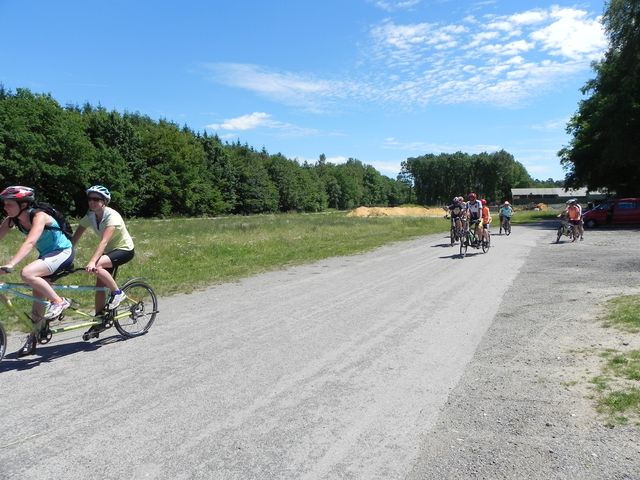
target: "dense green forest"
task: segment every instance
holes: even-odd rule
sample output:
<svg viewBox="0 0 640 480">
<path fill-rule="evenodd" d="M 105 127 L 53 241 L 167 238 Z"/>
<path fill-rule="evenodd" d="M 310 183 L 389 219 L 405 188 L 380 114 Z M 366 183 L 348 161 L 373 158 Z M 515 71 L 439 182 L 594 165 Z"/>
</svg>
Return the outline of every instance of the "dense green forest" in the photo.
<svg viewBox="0 0 640 480">
<path fill-rule="evenodd" d="M 401 174 L 414 180 L 415 192 L 419 203 L 428 204 L 435 204 L 449 202 L 454 195 L 466 195 L 469 191 L 474 191 L 491 202 L 500 201 L 511 198 L 511 188 L 535 186 L 542 186 L 531 179 L 524 166 L 515 160 L 513 156 L 505 151 L 501 150 L 493 153 L 470 154 L 459 152 L 448 154 L 443 153 L 438 155 L 430 154 L 414 158 L 410 158 L 403 162 Z"/>
<path fill-rule="evenodd" d="M 27 89 L 7 90 L 0 84 L 0 186 L 23 184 L 36 188 L 38 199 L 55 204 L 69 215 L 82 215 L 86 209 L 85 189 L 92 184 L 104 184 L 113 191 L 113 205 L 126 216 L 152 217 L 266 213 L 295 211 L 318 212 L 328 208 L 349 209 L 362 205 L 391 206 L 416 202 L 426 204 L 447 203 L 452 196 L 474 190 L 493 202 L 510 197 L 510 188 L 521 186 L 545 186 L 549 183 L 531 179 L 524 167 L 505 151 L 472 155 L 464 153 L 429 155 L 406 159 L 396 180 L 381 174 L 373 167 L 355 159 L 337 165 L 326 161 L 324 154 L 313 164 L 289 159 L 280 154 L 270 154 L 264 149 L 258 151 L 246 144 L 222 142 L 217 136 L 200 133 L 165 120 L 157 121 L 138 113 L 121 113 L 90 105 L 62 107 L 51 95 L 34 93 Z"/>
<path fill-rule="evenodd" d="M 390 179 L 372 167 L 354 159 L 338 165 L 327 162 L 323 154 L 313 166 L 254 149 L 247 145 L 223 143 L 218 137 L 199 133 L 164 120 L 156 121 L 137 113 L 120 113 L 89 105 L 61 107 L 50 95 L 32 93 L 27 89 L 18 89 L 14 93 L 0 86 L 0 186 L 23 184 L 35 188 L 39 199 L 49 201 L 74 216 L 86 212 L 85 188 L 98 182 L 107 186 L 113 191 L 113 203 L 124 215 L 148 217 L 176 215 L 194 216 L 200 215 L 241 214 L 296 211 L 317 212 L 330 208 L 347 209 L 362 205 L 396 205 L 412 201 L 412 188 L 406 181 Z"/>
</svg>

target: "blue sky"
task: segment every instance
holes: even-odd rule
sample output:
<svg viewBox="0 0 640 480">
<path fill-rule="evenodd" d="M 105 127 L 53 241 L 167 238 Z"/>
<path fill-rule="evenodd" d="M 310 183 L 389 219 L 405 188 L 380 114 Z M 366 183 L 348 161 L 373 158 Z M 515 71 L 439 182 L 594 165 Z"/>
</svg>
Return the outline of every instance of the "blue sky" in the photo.
<svg viewBox="0 0 640 480">
<path fill-rule="evenodd" d="M 556 152 L 570 140 L 564 128 L 582 96 L 579 89 L 594 76 L 590 64 L 601 57 L 607 45 L 600 21 L 605 1 L 401 0 L 162 1 L 153 2 L 72 0 L 66 1 L 0 0 L 0 83 L 12 90 L 22 87 L 41 93 L 51 93 L 62 105 L 90 103 L 112 110 L 136 112 L 184 124 L 195 130 L 214 132 L 227 141 L 239 140 L 259 149 L 314 163 L 323 152 L 333 164 L 354 157 L 394 178 L 403 160 L 423 154 L 460 151 L 474 153 L 506 149 L 536 178 L 564 178 Z"/>
</svg>

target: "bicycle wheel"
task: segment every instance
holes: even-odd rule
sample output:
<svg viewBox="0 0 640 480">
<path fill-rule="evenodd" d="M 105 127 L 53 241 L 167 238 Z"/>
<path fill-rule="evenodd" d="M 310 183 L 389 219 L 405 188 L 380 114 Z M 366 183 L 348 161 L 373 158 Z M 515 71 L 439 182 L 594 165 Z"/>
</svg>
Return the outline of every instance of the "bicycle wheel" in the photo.
<svg viewBox="0 0 640 480">
<path fill-rule="evenodd" d="M 7 338 L 6 333 L 1 323 L 0 325 L 0 361 L 2 360 L 6 351 L 7 345 Z"/>
<path fill-rule="evenodd" d="M 466 254 L 469 241 L 469 239 L 468 234 L 462 234 L 460 241 L 460 256 L 464 258 Z"/>
<path fill-rule="evenodd" d="M 129 338 L 139 336 L 146 333 L 153 323 L 158 312 L 157 298 L 152 288 L 142 280 L 134 279 L 128 282 L 121 288 L 126 295 L 126 299 L 118 306 L 114 315 L 114 324 L 118 332 L 122 335 Z M 125 317 L 118 317 L 128 311 L 129 315 Z"/>
<path fill-rule="evenodd" d="M 451 246 L 453 246 L 456 240 L 456 237 L 454 227 L 451 227 L 450 232 L 450 242 Z"/>
<path fill-rule="evenodd" d="M 490 246 L 490 233 L 488 232 L 486 232 L 486 238 L 487 239 L 483 238 L 482 243 L 482 251 L 485 253 L 489 250 Z"/>
<path fill-rule="evenodd" d="M 564 227 L 560 226 L 557 231 L 557 236 L 556 243 L 559 243 L 561 238 L 563 234 L 563 228 Z"/>
<path fill-rule="evenodd" d="M 511 231 L 511 226 L 510 221 L 507 221 L 505 227 L 505 232 L 507 236 L 510 235 Z"/>
</svg>

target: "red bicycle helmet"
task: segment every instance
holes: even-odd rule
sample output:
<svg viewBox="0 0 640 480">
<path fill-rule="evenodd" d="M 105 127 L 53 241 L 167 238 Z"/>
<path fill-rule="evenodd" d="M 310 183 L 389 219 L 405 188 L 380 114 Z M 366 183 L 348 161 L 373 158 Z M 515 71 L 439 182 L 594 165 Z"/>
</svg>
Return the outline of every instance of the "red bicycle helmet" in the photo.
<svg viewBox="0 0 640 480">
<path fill-rule="evenodd" d="M 3 190 L 0 194 L 0 200 L 14 200 L 18 202 L 35 202 L 35 193 L 33 189 L 29 187 L 21 186 L 9 186 Z"/>
<path fill-rule="evenodd" d="M 482 206 L 486 206 L 487 204 L 487 203 L 486 199 L 482 199 L 481 202 Z"/>
<path fill-rule="evenodd" d="M 477 195 L 473 192 L 472 192 L 468 194 L 468 197 L 469 201 L 475 201 L 477 199 Z"/>
</svg>

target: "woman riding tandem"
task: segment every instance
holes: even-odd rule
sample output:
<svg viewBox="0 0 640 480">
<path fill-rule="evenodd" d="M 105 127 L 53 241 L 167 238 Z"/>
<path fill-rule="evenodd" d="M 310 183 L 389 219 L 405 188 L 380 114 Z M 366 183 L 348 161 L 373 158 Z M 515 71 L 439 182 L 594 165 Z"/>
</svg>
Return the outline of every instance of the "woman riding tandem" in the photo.
<svg viewBox="0 0 640 480">
<path fill-rule="evenodd" d="M 131 260 L 134 256 L 134 243 L 120 214 L 113 209 L 107 206 L 111 199 L 111 194 L 105 186 L 95 185 L 86 190 L 89 211 L 80 221 L 77 229 L 72 238 L 73 245 L 76 245 L 86 229 L 90 228 L 100 237 L 100 241 L 92 256 L 85 266 L 86 271 L 96 275 L 96 286 L 110 288 L 111 295 L 107 302 L 105 292 L 97 292 L 95 298 L 95 310 L 97 314 L 105 308 L 114 309 L 127 297 L 119 288 L 112 275 L 115 268 Z M 100 330 L 92 328 L 95 334 Z"/>
<path fill-rule="evenodd" d="M 0 267 L 0 274 L 9 272 L 20 262 L 26 258 L 35 246 L 39 254 L 38 259 L 25 266 L 21 272 L 22 280 L 33 288 L 33 296 L 47 299 L 51 302 L 34 302 L 32 309 L 33 332 L 29 335 L 25 344 L 18 353 L 18 357 L 34 354 L 36 347 L 36 333 L 42 320 L 55 318 L 71 305 L 69 301 L 59 296 L 52 288 L 46 278 L 54 273 L 71 265 L 74 257 L 72 243 L 62 230 L 56 219 L 36 207 L 34 190 L 30 187 L 18 186 L 11 186 L 1 191 L 0 196 L 7 216 L 0 226 L 0 239 L 4 237 L 11 228 L 15 227 L 27 237 L 14 256 L 6 263 Z M 43 308 L 47 305 L 46 312 Z"/>
</svg>

